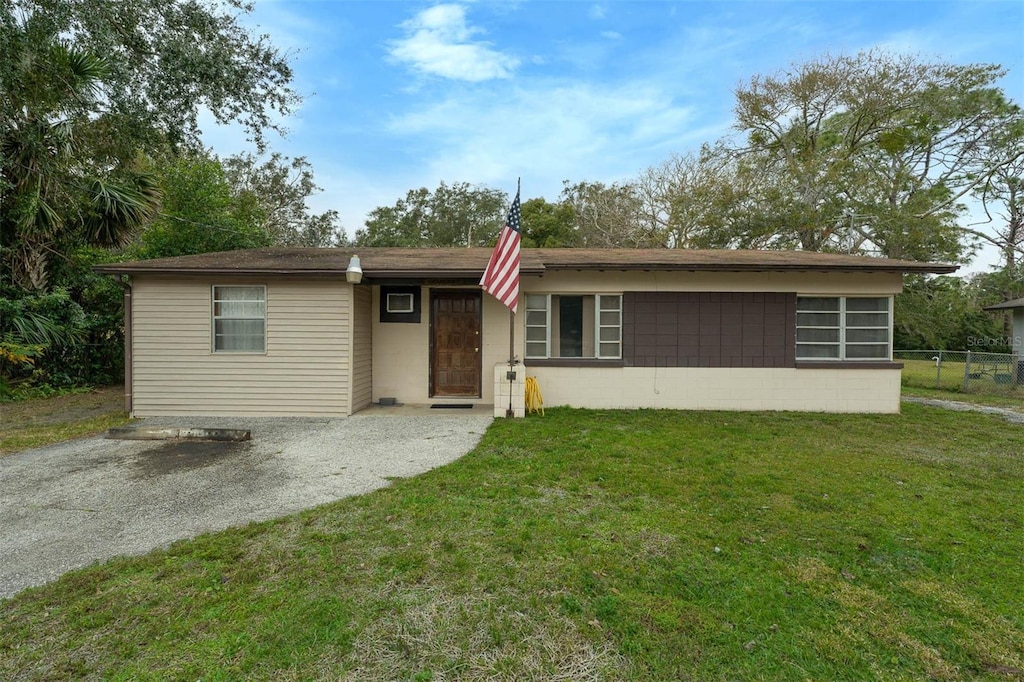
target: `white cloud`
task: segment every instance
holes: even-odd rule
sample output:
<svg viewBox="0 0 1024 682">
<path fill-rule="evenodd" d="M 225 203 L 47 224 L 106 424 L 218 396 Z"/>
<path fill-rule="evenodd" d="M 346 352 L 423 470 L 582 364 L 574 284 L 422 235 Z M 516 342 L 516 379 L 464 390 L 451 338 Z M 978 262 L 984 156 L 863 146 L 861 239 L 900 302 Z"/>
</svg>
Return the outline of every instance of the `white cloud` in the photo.
<svg viewBox="0 0 1024 682">
<path fill-rule="evenodd" d="M 656 84 L 635 82 L 614 86 L 556 83 L 538 84 L 529 88 L 514 88 L 502 95 L 502 106 L 496 107 L 493 93 L 455 96 L 416 112 L 394 118 L 389 129 L 394 135 L 434 141 L 421 160 L 422 185 L 431 186 L 441 180 L 479 182 L 499 188 L 510 188 L 515 177 L 522 175 L 526 197 L 544 196 L 553 201 L 560 192 L 563 180 L 597 180 L 608 182 L 632 178 L 655 158 L 664 158 L 702 142 L 709 130 L 698 128 L 692 108 L 680 104 Z"/>
<path fill-rule="evenodd" d="M 477 34 L 482 33 L 482 29 L 466 25 L 465 6 L 454 4 L 439 4 L 425 10 L 400 25 L 406 31 L 406 38 L 391 42 L 389 53 L 393 59 L 410 65 L 417 71 L 450 79 L 477 82 L 510 77 L 519 64 L 519 59 L 493 49 L 488 42 L 472 39 Z"/>
<path fill-rule="evenodd" d="M 602 31 L 601 36 L 607 39 L 614 40 L 621 40 L 622 36 L 619 32 L 615 31 Z"/>
</svg>

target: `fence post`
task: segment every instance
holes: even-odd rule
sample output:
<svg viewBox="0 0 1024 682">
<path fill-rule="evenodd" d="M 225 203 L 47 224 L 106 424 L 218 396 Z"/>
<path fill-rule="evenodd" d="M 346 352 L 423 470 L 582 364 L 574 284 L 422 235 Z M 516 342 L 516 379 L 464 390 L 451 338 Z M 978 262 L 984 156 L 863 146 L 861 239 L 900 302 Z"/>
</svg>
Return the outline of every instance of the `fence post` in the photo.
<svg viewBox="0 0 1024 682">
<path fill-rule="evenodd" d="M 936 358 L 936 389 L 941 389 L 941 376 L 942 354 L 943 350 L 939 350 Z"/>
<path fill-rule="evenodd" d="M 966 357 L 964 377 L 963 384 L 963 392 L 968 392 L 969 386 L 969 381 L 971 370 L 971 352 L 969 349 L 966 353 Z"/>
</svg>

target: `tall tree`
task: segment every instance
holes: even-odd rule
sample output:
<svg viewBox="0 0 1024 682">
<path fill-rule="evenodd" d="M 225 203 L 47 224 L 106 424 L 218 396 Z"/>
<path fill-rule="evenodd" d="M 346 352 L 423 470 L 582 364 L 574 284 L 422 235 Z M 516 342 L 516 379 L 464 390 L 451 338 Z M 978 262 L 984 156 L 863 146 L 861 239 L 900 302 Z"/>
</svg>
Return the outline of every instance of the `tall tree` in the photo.
<svg viewBox="0 0 1024 682">
<path fill-rule="evenodd" d="M 434 193 L 425 188 L 410 191 L 392 207 L 379 207 L 370 212 L 364 228 L 356 232 L 355 243 L 364 246 L 438 247 L 457 246 L 482 246 L 492 243 L 501 225 L 508 202 L 505 192 L 483 186 L 460 182 L 448 185 L 442 181 Z"/>
<path fill-rule="evenodd" d="M 288 62 L 289 56 L 276 49 L 265 35 L 256 35 L 241 24 L 241 18 L 252 10 L 252 4 L 243 0 L 5 0 L 0 3 L 0 25 L 14 25 L 23 17 L 30 17 L 53 35 L 65 36 L 76 48 L 106 58 L 107 68 L 103 83 L 102 111 L 106 114 L 102 136 L 124 156 L 155 144 L 195 146 L 199 137 L 198 114 L 205 109 L 220 123 L 239 122 L 252 138 L 262 149 L 266 131 L 282 131 L 282 120 L 299 101 L 291 86 L 292 72 Z"/>
<path fill-rule="evenodd" d="M 720 142 L 713 145 L 703 145 L 699 152 L 672 156 L 669 160 L 643 171 L 635 183 L 645 220 L 657 229 L 660 245 L 669 248 L 719 248 L 765 246 L 757 241 L 758 231 L 741 226 L 749 208 L 748 203 L 758 174 L 745 172 L 735 154 Z"/>
<path fill-rule="evenodd" d="M 142 258 L 155 258 L 268 246 L 274 243 L 273 235 L 265 229 L 266 215 L 254 196 L 248 193 L 236 194 L 221 163 L 215 158 L 201 154 L 178 157 L 158 171 L 163 196 L 160 213 L 142 233 L 135 255 Z"/>
<path fill-rule="evenodd" d="M 14 284 L 24 290 L 43 291 L 48 287 L 51 258 L 76 244 L 123 245 L 131 238 L 134 230 L 152 215 L 157 200 L 153 178 L 139 171 L 133 162 L 110 156 L 90 145 L 91 136 L 106 123 L 101 110 L 101 85 L 108 72 L 107 61 L 58 37 L 45 22 L 32 15 L 23 22 L 0 22 L 0 125 L 0 244 Z"/>
<path fill-rule="evenodd" d="M 989 275 L 983 274 L 967 278 L 944 276 L 929 278 L 919 275 L 907 276 L 903 291 L 895 300 L 894 323 L 894 346 L 899 349 L 960 350 L 972 348 L 972 339 L 993 339 L 1008 335 L 1003 329 L 1003 320 L 983 310 L 984 306 L 1002 301 L 1001 297 L 994 289 Z M 1007 350 L 1004 346 L 987 348 L 998 353 Z"/>
<path fill-rule="evenodd" d="M 747 136 L 744 151 L 771 182 L 771 201 L 759 202 L 769 222 L 788 225 L 793 241 L 803 249 L 874 251 L 892 257 L 955 260 L 962 256 L 964 232 L 957 223 L 963 199 L 1009 160 L 980 154 L 980 149 L 1018 110 L 995 84 L 1005 71 L 994 65 L 958 65 L 924 62 L 914 57 L 874 51 L 851 56 L 826 57 L 802 64 L 775 76 L 759 76 L 737 91 L 737 128 Z"/>
<path fill-rule="evenodd" d="M 522 203 L 521 210 L 522 244 L 527 247 L 539 247 L 550 248 L 579 246 L 581 242 L 579 234 L 576 230 L 576 216 L 572 206 L 563 202 L 551 203 L 542 198 L 533 198 Z"/>
<path fill-rule="evenodd" d="M 314 181 L 312 168 L 304 157 L 289 159 L 278 153 L 274 153 L 265 161 L 250 154 L 235 155 L 222 160 L 221 164 L 236 196 L 249 195 L 260 208 L 264 217 L 262 227 L 278 245 L 320 247 L 340 245 L 345 240 L 338 223 L 338 211 L 331 210 L 318 214 L 312 214 L 307 205 L 308 198 L 322 190 Z"/>
<path fill-rule="evenodd" d="M 576 232 L 581 246 L 596 248 L 641 248 L 662 246 L 659 226 L 644 210 L 643 200 L 634 183 L 614 183 L 609 185 L 599 182 L 582 181 L 574 184 L 565 180 L 560 201 L 572 207 L 576 220 Z"/>
<path fill-rule="evenodd" d="M 1024 266 L 1024 115 L 1018 115 L 1008 122 L 1004 129 L 989 141 L 989 153 L 995 158 L 1005 158 L 1006 162 L 998 166 L 985 182 L 975 189 L 974 194 L 982 203 L 990 224 L 993 224 L 990 230 L 974 232 L 978 238 L 998 249 L 1002 259 L 1001 268 L 1011 274 Z"/>
</svg>

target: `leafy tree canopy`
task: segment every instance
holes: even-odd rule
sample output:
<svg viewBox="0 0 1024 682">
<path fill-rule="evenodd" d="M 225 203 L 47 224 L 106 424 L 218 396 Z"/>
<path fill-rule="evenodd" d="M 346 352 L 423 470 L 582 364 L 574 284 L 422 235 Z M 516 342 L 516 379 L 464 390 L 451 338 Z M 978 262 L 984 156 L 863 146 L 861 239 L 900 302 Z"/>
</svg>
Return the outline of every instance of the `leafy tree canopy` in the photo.
<svg viewBox="0 0 1024 682">
<path fill-rule="evenodd" d="M 1024 266 L 1024 115 L 1018 114 L 1011 119 L 1004 128 L 986 141 L 992 157 L 1006 159 L 1005 163 L 998 165 L 990 175 L 973 190 L 975 197 L 981 201 L 992 227 L 987 230 L 976 228 L 970 231 L 980 241 L 996 246 L 1002 257 L 1002 268 L 1008 273 L 1014 273 Z M 1024 282 L 1024 277 L 1019 277 L 1020 281 Z"/>
<path fill-rule="evenodd" d="M 971 338 L 1000 338 L 1008 335 L 1003 316 L 987 312 L 982 308 L 1004 300 L 987 275 L 979 275 L 969 279 L 947 276 L 929 278 L 916 275 L 906 277 L 903 293 L 896 297 L 894 316 L 894 344 L 897 349 L 948 350 L 962 350 L 971 348 Z M 987 349 L 996 352 L 1008 352 L 1009 347 L 994 347 Z"/>
<path fill-rule="evenodd" d="M 252 193 L 236 194 L 226 171 L 217 159 L 205 155 L 197 154 L 177 158 L 158 171 L 163 197 L 160 214 L 142 233 L 136 256 L 142 258 L 157 258 L 229 250 L 270 246 L 274 243 L 273 235 L 266 229 L 267 215 Z"/>
<path fill-rule="evenodd" d="M 55 35 L 45 22 L 33 16 L 23 23 L 0 22 L 0 249 L 11 273 L 12 283 L 26 291 L 44 291 L 48 288 L 52 258 L 82 243 L 112 246 L 128 243 L 135 229 L 152 215 L 157 196 L 151 178 L 137 169 L 134 159 L 112 158 L 91 144 L 97 129 L 103 126 L 103 118 L 96 113 L 101 107 L 102 82 L 109 70 L 106 60 Z"/>
<path fill-rule="evenodd" d="M 965 235 L 957 223 L 963 198 L 1010 161 L 1016 153 L 1000 154 L 989 143 L 1020 111 L 995 84 L 1005 72 L 997 65 L 955 65 L 873 50 L 852 56 L 829 56 L 803 63 L 777 75 L 756 77 L 737 91 L 737 129 L 746 136 L 746 146 L 736 151 L 753 172 L 767 179 L 765 200 L 759 201 L 761 221 L 771 226 L 789 225 L 786 240 L 802 249 L 868 251 L 899 258 L 958 260 L 964 255 Z"/>
<path fill-rule="evenodd" d="M 1014 203 L 1012 185 L 1022 158 L 1021 111 L 996 84 L 1005 72 L 995 64 L 956 65 L 873 50 L 850 56 L 826 56 L 793 66 L 778 74 L 756 76 L 736 90 L 736 126 L 739 138 L 727 138 L 705 146 L 699 153 L 676 157 L 643 173 L 633 186 L 640 199 L 638 218 L 658 231 L 665 246 L 681 248 L 708 247 L 781 248 L 862 253 L 921 260 L 964 261 L 979 238 L 1000 247 L 1020 241 L 1020 230 L 982 231 L 965 224 L 965 200 L 971 195 L 984 196 L 996 212 Z"/>
<path fill-rule="evenodd" d="M 229 157 L 220 162 L 236 197 L 247 195 L 260 207 L 263 219 L 262 227 L 277 245 L 319 247 L 336 246 L 344 243 L 345 237 L 338 224 L 338 211 L 331 210 L 318 214 L 311 213 L 307 204 L 309 197 L 321 190 L 315 183 L 311 166 L 303 156 L 291 160 L 275 152 L 266 161 L 247 153 Z"/>
<path fill-rule="evenodd" d="M 356 232 L 355 244 L 365 246 L 434 247 L 465 246 L 484 246 L 492 243 L 501 227 L 509 201 L 505 192 L 483 186 L 460 182 L 449 185 L 442 181 L 437 189 L 432 192 L 426 188 L 411 190 L 392 207 L 379 207 L 370 212 L 364 228 Z"/>
<path fill-rule="evenodd" d="M 290 83 L 293 76 L 288 55 L 276 49 L 265 35 L 258 35 L 241 25 L 241 18 L 252 9 L 252 4 L 238 0 L 1 0 L 0 5 L 0 44 L 7 42 L 9 34 L 30 20 L 50 35 L 64 37 L 77 49 L 104 58 L 107 67 L 101 86 L 102 96 L 89 105 L 93 113 L 102 113 L 104 124 L 95 131 L 122 156 L 158 144 L 194 147 L 199 137 L 198 115 L 205 108 L 221 123 L 237 122 L 244 126 L 252 140 L 262 149 L 266 130 L 282 131 L 280 119 L 289 114 L 299 100 Z M 16 64 L 0 59 L 0 70 L 10 72 Z"/>
<path fill-rule="evenodd" d="M 575 229 L 579 245 L 592 248 L 655 248 L 664 245 L 657 226 L 646 209 L 644 198 L 639 191 L 636 183 L 629 182 L 608 184 L 585 181 L 574 183 L 565 180 L 560 198 L 561 203 L 571 206 L 576 223 Z"/>
<path fill-rule="evenodd" d="M 550 203 L 542 198 L 534 198 L 521 203 L 521 225 L 523 246 L 548 248 L 565 247 L 580 246 L 580 237 L 576 229 L 576 215 L 572 206 L 564 202 Z"/>
</svg>

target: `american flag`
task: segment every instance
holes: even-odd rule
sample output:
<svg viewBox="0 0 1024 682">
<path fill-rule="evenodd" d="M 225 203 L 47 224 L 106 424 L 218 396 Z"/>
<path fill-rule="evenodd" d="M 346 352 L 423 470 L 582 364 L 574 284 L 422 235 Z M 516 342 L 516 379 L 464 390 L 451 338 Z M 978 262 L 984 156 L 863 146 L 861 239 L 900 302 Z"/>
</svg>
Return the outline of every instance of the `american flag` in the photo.
<svg viewBox="0 0 1024 682">
<path fill-rule="evenodd" d="M 520 249 L 521 235 L 520 194 L 518 190 L 508 214 L 505 223 L 500 233 L 499 238 L 480 283 L 484 290 L 496 298 L 514 313 L 517 311 L 519 294 Z"/>
</svg>

